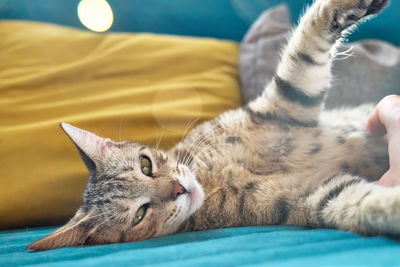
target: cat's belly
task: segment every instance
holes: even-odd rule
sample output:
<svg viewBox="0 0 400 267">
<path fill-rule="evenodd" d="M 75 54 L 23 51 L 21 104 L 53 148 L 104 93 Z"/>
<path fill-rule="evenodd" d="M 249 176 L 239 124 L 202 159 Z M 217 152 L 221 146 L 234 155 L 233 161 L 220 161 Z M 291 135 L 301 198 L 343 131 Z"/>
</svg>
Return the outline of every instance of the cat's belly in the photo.
<svg viewBox="0 0 400 267">
<path fill-rule="evenodd" d="M 282 224 L 282 214 L 275 208 L 280 205 L 287 205 L 287 199 L 293 203 L 306 192 L 330 177 L 345 173 L 350 173 L 371 180 L 378 179 L 386 170 L 388 166 L 386 143 L 384 139 L 370 136 L 363 131 L 356 130 L 345 132 L 343 128 L 326 128 L 322 127 L 289 132 L 281 132 L 275 131 L 271 134 L 259 131 L 259 135 L 252 134 L 252 138 L 244 135 L 227 135 L 220 138 L 224 143 L 220 142 L 205 154 L 198 158 L 199 162 L 196 173 L 197 178 L 205 190 L 206 196 L 203 206 L 186 226 L 186 229 L 195 230 L 246 225 Z M 294 222 L 289 219 L 284 223 Z"/>
<path fill-rule="evenodd" d="M 227 178 L 231 181 L 239 181 L 246 180 L 246 176 L 275 176 L 291 174 L 297 174 L 303 176 L 310 176 L 321 175 L 321 179 L 341 173 L 350 173 L 371 180 L 377 180 L 388 168 L 387 145 L 385 139 L 373 136 L 360 129 L 348 125 L 344 126 L 330 126 L 322 125 L 316 128 L 306 128 L 293 131 L 282 131 L 270 128 L 257 130 L 244 134 L 232 134 L 228 132 L 215 143 L 212 148 L 198 158 L 200 163 L 198 178 L 202 184 L 225 184 Z M 240 175 L 225 175 L 226 170 L 240 170 Z M 243 172 L 248 173 L 244 176 Z"/>
<path fill-rule="evenodd" d="M 321 121 L 317 127 L 285 127 L 273 124 L 252 124 L 241 118 L 242 114 L 238 113 L 234 123 L 220 119 L 202 127 L 207 128 L 217 125 L 216 134 L 207 135 L 204 141 L 193 152 L 193 169 L 198 180 L 203 187 L 206 195 L 204 204 L 185 226 L 186 230 L 195 230 L 246 225 L 280 224 L 284 221 L 275 207 L 282 206 L 285 211 L 286 201 L 294 203 L 305 193 L 329 178 L 344 173 L 348 173 L 372 180 L 378 179 L 388 168 L 387 144 L 385 138 L 375 137 L 365 132 L 363 120 L 357 120 L 346 117 L 349 113 L 344 113 L 342 117 L 336 113 L 330 118 L 328 113 Z M 204 128 L 188 140 L 189 144 L 204 132 Z M 288 219 L 285 223 L 295 222 Z"/>
</svg>

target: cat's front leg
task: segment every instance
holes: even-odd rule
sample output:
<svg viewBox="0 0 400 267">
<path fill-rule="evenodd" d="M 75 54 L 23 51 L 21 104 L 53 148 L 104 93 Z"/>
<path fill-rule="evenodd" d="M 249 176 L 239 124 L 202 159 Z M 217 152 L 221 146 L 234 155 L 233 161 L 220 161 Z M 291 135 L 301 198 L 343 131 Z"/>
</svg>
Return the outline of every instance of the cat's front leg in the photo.
<svg viewBox="0 0 400 267">
<path fill-rule="evenodd" d="M 304 216 L 308 221 L 298 223 L 315 227 L 330 228 L 356 232 L 361 234 L 376 235 L 380 234 L 394 236 L 400 236 L 400 187 L 384 187 L 371 183 L 367 182 L 361 178 L 349 175 L 338 175 L 328 179 L 309 195 L 305 196 L 299 201 L 299 205 L 308 216 Z"/>
<path fill-rule="evenodd" d="M 362 20 L 382 10 L 387 4 L 388 0 L 317 0 L 308 10 L 303 17 L 284 50 L 277 72 L 260 97 L 250 103 L 247 109 L 249 115 L 258 119 L 276 120 L 297 126 L 313 127 L 317 125 L 325 94 L 330 87 L 331 73 L 331 61 L 337 42 L 347 30 Z"/>
</svg>

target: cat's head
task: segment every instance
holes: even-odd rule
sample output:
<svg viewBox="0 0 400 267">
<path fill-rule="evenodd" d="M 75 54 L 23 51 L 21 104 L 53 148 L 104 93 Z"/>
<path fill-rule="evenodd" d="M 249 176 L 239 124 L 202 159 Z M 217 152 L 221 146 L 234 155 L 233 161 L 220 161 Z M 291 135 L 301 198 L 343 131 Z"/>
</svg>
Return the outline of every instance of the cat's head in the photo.
<svg viewBox="0 0 400 267">
<path fill-rule="evenodd" d="M 204 193 L 191 170 L 185 165 L 178 163 L 174 156 L 160 150 L 132 142 L 115 142 L 109 139 L 99 137 L 91 133 L 64 123 L 61 126 L 73 141 L 78 149 L 90 173 L 89 180 L 84 195 L 84 203 L 78 210 L 73 218 L 65 225 L 50 235 L 29 245 L 28 249 L 36 251 L 72 246 L 102 244 L 143 240 L 172 233 L 200 207 L 204 198 Z"/>
</svg>

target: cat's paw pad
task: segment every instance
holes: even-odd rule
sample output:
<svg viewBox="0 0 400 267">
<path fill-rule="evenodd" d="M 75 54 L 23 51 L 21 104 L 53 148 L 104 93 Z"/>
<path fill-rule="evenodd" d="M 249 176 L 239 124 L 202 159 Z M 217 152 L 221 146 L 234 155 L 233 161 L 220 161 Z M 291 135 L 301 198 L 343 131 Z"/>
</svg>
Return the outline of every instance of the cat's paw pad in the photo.
<svg viewBox="0 0 400 267">
<path fill-rule="evenodd" d="M 361 6 L 363 6 L 367 11 L 366 15 L 365 16 L 381 13 L 380 12 L 388 5 L 389 1 L 390 0 L 361 0 Z"/>
<path fill-rule="evenodd" d="M 342 32 L 355 24 L 364 18 L 371 15 L 376 14 L 383 10 L 388 4 L 390 0 L 325 0 L 321 0 L 321 6 L 319 15 L 326 18 L 330 18 L 330 22 L 329 29 L 333 41 L 340 38 Z"/>
</svg>

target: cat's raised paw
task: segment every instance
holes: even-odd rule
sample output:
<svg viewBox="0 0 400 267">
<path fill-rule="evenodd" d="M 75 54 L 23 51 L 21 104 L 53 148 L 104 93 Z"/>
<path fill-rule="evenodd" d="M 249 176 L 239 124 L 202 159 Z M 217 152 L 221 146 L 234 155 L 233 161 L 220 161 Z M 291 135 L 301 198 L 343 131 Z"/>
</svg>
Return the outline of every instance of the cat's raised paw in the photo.
<svg viewBox="0 0 400 267">
<path fill-rule="evenodd" d="M 389 1 L 390 0 L 361 0 L 362 4 L 367 10 L 367 12 L 365 16 L 376 14 L 377 14 L 380 12 L 388 5 Z"/>
<path fill-rule="evenodd" d="M 345 30 L 361 21 L 367 17 L 381 12 L 388 4 L 390 0 L 321 0 L 317 5 L 317 18 L 316 23 L 321 22 L 327 26 L 328 26 L 329 36 L 329 40 L 332 42 L 341 37 L 342 32 Z"/>
</svg>

